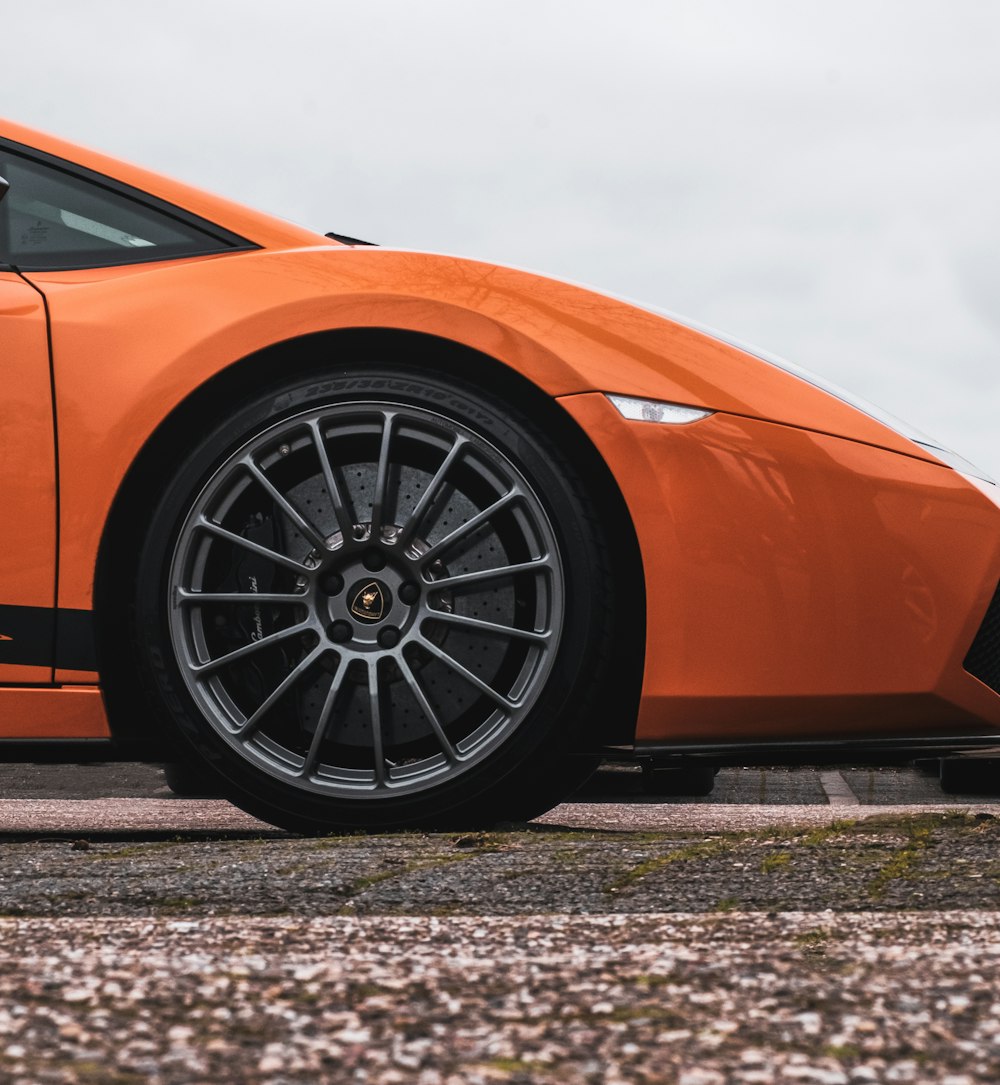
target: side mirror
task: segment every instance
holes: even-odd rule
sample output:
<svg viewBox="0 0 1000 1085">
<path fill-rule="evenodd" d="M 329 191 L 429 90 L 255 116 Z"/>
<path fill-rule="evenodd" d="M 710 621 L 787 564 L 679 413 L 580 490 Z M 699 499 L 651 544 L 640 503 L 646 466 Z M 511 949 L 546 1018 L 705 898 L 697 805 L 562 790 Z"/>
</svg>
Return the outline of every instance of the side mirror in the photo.
<svg viewBox="0 0 1000 1085">
<path fill-rule="evenodd" d="M 9 189 L 9 183 L 0 175 L 0 202 L 5 197 Z"/>
</svg>

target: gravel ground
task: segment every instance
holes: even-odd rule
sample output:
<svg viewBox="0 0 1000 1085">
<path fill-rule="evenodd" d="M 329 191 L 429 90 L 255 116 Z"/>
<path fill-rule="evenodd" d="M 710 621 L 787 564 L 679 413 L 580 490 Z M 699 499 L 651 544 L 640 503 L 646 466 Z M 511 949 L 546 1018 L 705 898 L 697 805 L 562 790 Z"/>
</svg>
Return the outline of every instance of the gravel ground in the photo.
<svg viewBox="0 0 1000 1085">
<path fill-rule="evenodd" d="M 58 1082 L 129 1083 L 360 1082 L 475 1085 L 502 1081 L 559 1085 L 695 1085 L 902 1082 L 968 1085 L 1000 1078 L 1000 925 L 996 914 L 962 911 L 925 915 L 819 913 L 486 918 L 359 917 L 183 920 L 102 918 L 84 927 L 72 920 L 0 919 L 0 1045 L 3 1081 L 23 1085 Z"/>
<path fill-rule="evenodd" d="M 904 1082 L 968 1085 L 1000 1079 L 1000 819 L 987 810 L 881 814 L 835 821 L 831 807 L 674 807 L 688 822 L 667 831 L 612 832 L 541 825 L 490 833 L 353 836 L 314 839 L 209 826 L 212 817 L 194 818 L 195 829 L 159 839 L 112 829 L 0 836 L 0 1082 L 21 1085 L 52 1083 L 347 1082 L 461 1085 L 491 1082 L 671 1085 Z M 180 812 L 193 806 L 218 817 L 226 804 L 124 799 Z M 825 814 L 823 822 L 803 823 L 796 810 Z"/>
<path fill-rule="evenodd" d="M 750 1085 L 890 1083 L 969 1085 L 1000 1081 L 1000 818 L 996 798 L 971 797 L 965 807 L 900 805 L 945 800 L 935 781 L 906 770 L 722 770 L 712 801 L 654 801 L 638 793 L 638 776 L 614 770 L 593 790 L 532 824 L 495 832 L 299 838 L 264 825 L 223 802 L 176 800 L 152 766 L 5 766 L 0 781 L 0 799 L 0 1084 L 217 1085 L 365 1082 L 369 1085 L 534 1085 Z"/>
</svg>

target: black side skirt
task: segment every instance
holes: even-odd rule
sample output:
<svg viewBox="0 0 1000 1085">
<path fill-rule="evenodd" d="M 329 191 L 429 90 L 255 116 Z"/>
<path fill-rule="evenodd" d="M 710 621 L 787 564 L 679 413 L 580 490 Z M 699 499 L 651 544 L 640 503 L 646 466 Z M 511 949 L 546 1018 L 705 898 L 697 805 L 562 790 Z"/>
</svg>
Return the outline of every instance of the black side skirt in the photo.
<svg viewBox="0 0 1000 1085">
<path fill-rule="evenodd" d="M 7 605 L 0 604 L 0 665 L 52 666 L 72 670 L 92 671 L 98 669 L 94 632 L 93 611 Z"/>
</svg>

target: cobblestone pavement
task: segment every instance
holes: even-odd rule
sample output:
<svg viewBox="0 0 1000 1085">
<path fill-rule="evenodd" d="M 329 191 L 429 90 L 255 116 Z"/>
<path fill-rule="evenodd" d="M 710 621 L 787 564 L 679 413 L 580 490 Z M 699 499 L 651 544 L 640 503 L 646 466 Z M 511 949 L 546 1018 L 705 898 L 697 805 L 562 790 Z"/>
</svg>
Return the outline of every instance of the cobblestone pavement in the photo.
<svg viewBox="0 0 1000 1085">
<path fill-rule="evenodd" d="M 705 805 L 825 805 L 839 797 L 841 804 L 877 805 L 1000 802 L 1000 762 L 993 762 L 997 767 L 997 784 L 992 790 L 960 796 L 944 795 L 935 775 L 908 767 L 863 768 L 838 766 L 820 769 L 778 766 L 745 768 L 727 767 L 720 770 L 711 796 L 671 799 L 672 804 Z M 105 797 L 172 798 L 159 767 L 140 763 L 100 763 L 69 765 L 25 764 L 0 764 L 0 798 L 79 799 Z M 580 795 L 588 802 L 662 803 L 664 799 L 643 795 L 641 771 L 632 766 L 606 765 Z"/>
<path fill-rule="evenodd" d="M 647 913 L 718 911 L 1000 909 L 1000 818 L 989 812 L 890 813 L 816 823 L 793 816 L 761 817 L 760 807 L 747 817 L 740 807 L 714 808 L 715 823 L 691 818 L 654 831 L 605 831 L 547 823 L 494 832 L 355 835 L 310 839 L 269 831 L 211 831 L 203 818 L 192 829 L 154 834 L 111 829 L 0 835 L 0 916 L 295 915 L 377 914 L 476 915 Z"/>
<path fill-rule="evenodd" d="M 85 836 L 115 839 L 170 839 L 180 833 L 188 837 L 277 837 L 287 835 L 222 800 L 181 800 L 170 798 L 36 799 L 0 799 L 0 839 L 36 839 L 41 836 Z M 612 832 L 649 832 L 687 830 L 702 832 L 723 831 L 731 827 L 746 829 L 772 825 L 825 826 L 847 817 L 898 813 L 913 814 L 953 811 L 997 811 L 996 804 L 920 804 L 848 808 L 826 805 L 781 805 L 656 803 L 623 801 L 589 802 L 567 802 L 535 820 L 538 825 Z"/>
</svg>

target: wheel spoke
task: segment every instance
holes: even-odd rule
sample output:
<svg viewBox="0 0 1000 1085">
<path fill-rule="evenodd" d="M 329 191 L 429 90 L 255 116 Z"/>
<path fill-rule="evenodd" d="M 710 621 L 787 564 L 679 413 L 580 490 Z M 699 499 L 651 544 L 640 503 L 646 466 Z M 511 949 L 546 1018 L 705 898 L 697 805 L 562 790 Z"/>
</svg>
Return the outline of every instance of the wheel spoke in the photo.
<svg viewBox="0 0 1000 1085">
<path fill-rule="evenodd" d="M 380 691 L 378 679 L 378 659 L 372 659 L 368 665 L 368 687 L 372 736 L 372 749 L 374 765 L 375 783 L 376 787 L 383 787 L 386 782 L 386 766 L 383 747 Z"/>
<path fill-rule="evenodd" d="M 519 563 L 445 577 L 424 583 L 436 589 L 451 589 L 469 584 L 483 583 L 525 572 L 539 573 L 552 570 L 552 564 L 548 556 L 526 562 Z"/>
<path fill-rule="evenodd" d="M 552 635 L 548 632 L 538 632 L 490 622 L 466 616 L 435 610 L 430 610 L 424 615 L 424 620 L 430 620 L 439 621 L 443 623 L 506 637 L 508 639 L 520 639 L 539 644 L 546 644 Z"/>
<path fill-rule="evenodd" d="M 280 566 L 291 569 L 300 573 L 307 573 L 311 571 L 308 566 L 288 556 L 245 538 L 211 521 L 206 516 L 201 516 L 196 523 L 196 527 L 240 547 L 267 559 Z"/>
<path fill-rule="evenodd" d="M 197 677 L 217 670 L 222 667 L 238 661 L 265 648 L 282 642 L 294 636 L 303 633 L 308 627 L 308 622 L 303 622 L 275 632 L 258 640 L 249 643 L 233 651 L 209 661 L 190 666 L 191 673 Z"/>
<path fill-rule="evenodd" d="M 384 519 L 387 479 L 390 463 L 390 449 L 396 415 L 392 412 L 385 412 L 383 416 L 383 427 L 372 506 L 370 534 L 371 538 L 376 541 L 380 538 Z"/>
<path fill-rule="evenodd" d="M 299 680 L 308 668 L 312 665 L 325 649 L 317 648 L 312 651 L 298 663 L 294 667 L 290 672 L 234 733 L 237 738 L 245 739 L 258 729 L 265 716 L 288 690 Z"/>
<path fill-rule="evenodd" d="M 509 711 L 515 710 L 518 706 L 518 702 L 510 700 L 489 685 L 447 653 L 422 635 L 418 635 L 418 639 L 423 648 L 439 659 L 453 671 L 490 698 L 496 703 Z"/>
<path fill-rule="evenodd" d="M 406 545 L 416 531 L 443 484 L 448 473 L 470 441 L 459 435 L 455 440 L 437 471 L 428 485 L 405 523 L 401 528 L 397 541 L 400 546 Z"/>
<path fill-rule="evenodd" d="M 433 560 L 440 554 L 446 551 L 460 539 L 470 534 L 489 521 L 499 512 L 513 503 L 521 497 L 521 492 L 516 488 L 509 491 L 492 504 L 455 529 L 437 542 L 421 555 L 421 560 L 425 562 Z"/>
<path fill-rule="evenodd" d="M 530 713 L 555 677 L 554 662 L 564 622 L 566 588 L 560 544 L 546 506 L 528 478 L 537 453 L 493 441 L 471 391 L 469 422 L 420 393 L 380 398 L 358 379 L 332 397 L 316 389 L 297 413 L 273 420 L 265 408 L 177 513 L 182 523 L 170 562 L 170 589 L 161 596 L 174 656 L 204 726 L 226 743 L 225 754 L 284 782 L 283 815 L 312 817 L 322 798 L 360 823 L 398 795 L 408 803 L 445 801 L 473 762 L 487 767 L 522 726 L 532 726 Z M 351 592 L 385 566 L 388 635 L 350 619 Z M 495 591 L 488 613 L 466 604 Z M 567 559 L 587 569 L 583 557 L 570 548 Z"/>
<path fill-rule="evenodd" d="M 319 751 L 328 733 L 336 700 L 342 688 L 347 669 L 345 662 L 341 657 L 336 671 L 331 678 L 331 682 L 317 723 L 315 732 L 299 775 L 307 778 L 312 775 L 318 760 Z"/>
<path fill-rule="evenodd" d="M 243 462 L 246 468 L 308 541 L 316 548 L 324 551 L 328 549 L 325 538 L 318 530 L 294 505 L 286 495 L 282 494 L 267 477 L 265 473 L 251 458 L 247 457 Z"/>
<path fill-rule="evenodd" d="M 175 593 L 176 603 L 187 606 L 225 603 L 242 604 L 270 604 L 303 603 L 307 599 L 303 593 L 265 593 L 243 592 L 208 592 L 192 591 L 178 588 Z"/>
<path fill-rule="evenodd" d="M 451 763 L 458 763 L 463 759 L 452 744 L 444 730 L 436 711 L 430 703 L 411 668 L 401 653 L 397 656 L 396 661 L 413 695 L 435 734 L 446 758 Z"/>
<path fill-rule="evenodd" d="M 327 491 L 330 498 L 338 527 L 344 540 L 349 540 L 353 527 L 353 521 L 343 497 L 342 491 L 336 479 L 326 448 L 319 422 L 315 419 L 310 421 L 309 428 L 319 461 Z"/>
</svg>

